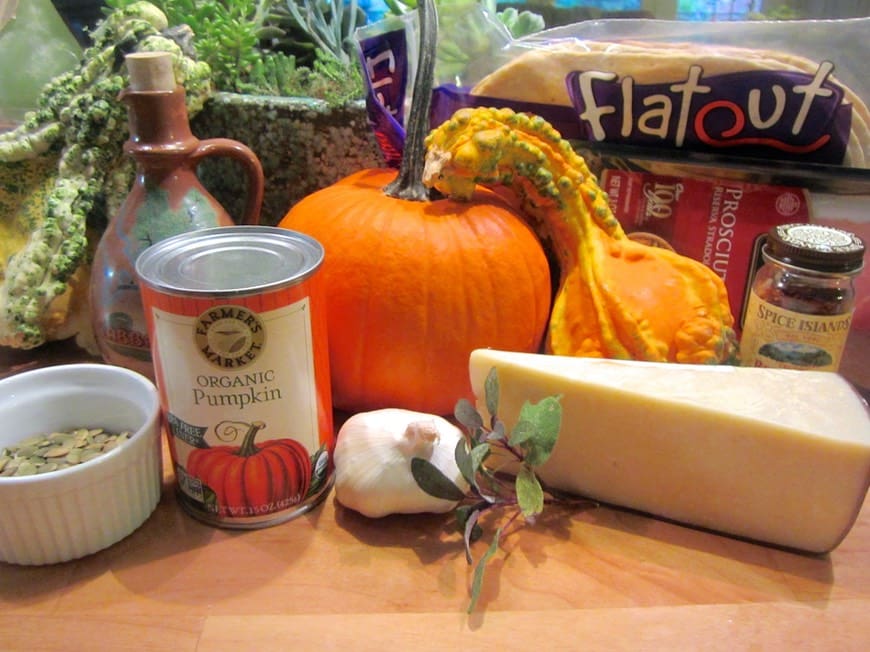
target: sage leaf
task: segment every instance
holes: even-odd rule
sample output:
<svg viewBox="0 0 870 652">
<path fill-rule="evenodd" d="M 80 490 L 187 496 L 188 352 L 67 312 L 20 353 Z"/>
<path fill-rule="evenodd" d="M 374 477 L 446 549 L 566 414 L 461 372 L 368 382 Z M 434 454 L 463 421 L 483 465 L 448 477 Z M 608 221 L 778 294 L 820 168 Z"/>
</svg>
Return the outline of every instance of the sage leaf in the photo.
<svg viewBox="0 0 870 652">
<path fill-rule="evenodd" d="M 460 505 L 455 509 L 455 513 L 457 530 L 462 533 L 466 541 L 466 553 L 469 558 L 468 563 L 472 563 L 469 552 L 469 548 L 470 544 L 476 541 L 482 536 L 483 532 L 482 527 L 476 522 L 482 509 L 488 505 L 484 502 L 479 502 L 472 505 Z M 473 521 L 469 527 L 469 521 L 473 516 Z M 468 526 L 468 531 L 465 530 Z"/>
<path fill-rule="evenodd" d="M 479 471 L 490 454 L 491 450 L 488 444 L 484 443 L 476 445 L 472 450 L 470 455 L 472 467 L 472 473 L 475 474 Z"/>
<path fill-rule="evenodd" d="M 459 423 L 471 432 L 473 432 L 483 427 L 483 419 L 473 405 L 468 399 L 463 398 L 458 400 L 454 409 L 454 416 Z"/>
<path fill-rule="evenodd" d="M 473 576 L 471 591 L 471 600 L 468 607 L 467 613 L 473 613 L 480 595 L 483 583 L 486 565 L 498 550 L 502 529 L 498 528 L 487 550 L 481 558 L 475 568 Z"/>
<path fill-rule="evenodd" d="M 495 419 L 490 432 L 487 438 L 489 440 L 502 440 L 506 439 L 505 426 L 503 421 Z"/>
<path fill-rule="evenodd" d="M 473 558 L 471 552 L 471 544 L 480 538 L 482 534 L 482 529 L 478 522 L 481 514 L 481 510 L 475 507 L 470 510 L 467 517 L 463 531 L 466 559 L 470 566 L 473 562 Z"/>
<path fill-rule="evenodd" d="M 315 496 L 321 489 L 328 476 L 329 454 L 325 446 L 321 446 L 319 450 L 311 456 L 312 478 L 306 497 Z"/>
<path fill-rule="evenodd" d="M 472 448 L 470 453 L 471 475 L 471 479 L 470 484 L 481 494 L 485 494 L 485 487 L 479 484 L 487 479 L 488 474 L 479 472 L 484 468 L 484 463 L 491 453 L 490 446 L 486 443 L 481 443 L 476 445 Z"/>
<path fill-rule="evenodd" d="M 499 397 L 500 390 L 497 369 L 492 366 L 488 374 L 484 384 L 485 394 L 485 402 L 486 408 L 491 418 L 495 418 L 498 413 Z"/>
<path fill-rule="evenodd" d="M 455 462 L 463 477 L 469 485 L 473 485 L 474 471 L 471 457 L 465 439 L 458 440 L 455 448 L 454 455 Z"/>
<path fill-rule="evenodd" d="M 562 410 L 559 397 L 546 397 L 534 405 L 527 401 L 521 409 L 518 422 L 529 422 L 534 427 L 534 433 L 526 439 L 521 446 L 525 452 L 525 461 L 531 466 L 540 466 L 548 459 L 555 445 L 561 425 Z"/>
<path fill-rule="evenodd" d="M 508 441 L 510 445 L 522 447 L 528 441 L 536 436 L 537 429 L 535 424 L 529 421 L 521 420 L 514 426 Z"/>
<path fill-rule="evenodd" d="M 523 463 L 516 477 L 515 483 L 517 500 L 524 517 L 528 519 L 537 515 L 543 511 L 544 501 L 544 495 L 543 490 L 537 477 L 531 467 Z"/>
<path fill-rule="evenodd" d="M 435 466 L 426 459 L 415 457 L 410 460 L 412 474 L 419 487 L 426 493 L 437 498 L 453 501 L 461 501 L 466 494 Z"/>
<path fill-rule="evenodd" d="M 475 482 L 474 487 L 478 496 L 485 501 L 491 506 L 496 506 L 504 501 L 505 496 L 502 493 L 502 487 L 491 472 L 484 472 L 475 475 Z"/>
</svg>

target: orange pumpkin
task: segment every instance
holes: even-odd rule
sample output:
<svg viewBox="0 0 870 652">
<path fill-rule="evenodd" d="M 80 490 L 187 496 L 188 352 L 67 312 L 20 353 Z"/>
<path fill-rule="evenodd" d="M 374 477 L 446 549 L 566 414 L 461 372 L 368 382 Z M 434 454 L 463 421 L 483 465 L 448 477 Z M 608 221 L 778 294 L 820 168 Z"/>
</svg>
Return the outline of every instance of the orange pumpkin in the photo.
<svg viewBox="0 0 870 652">
<path fill-rule="evenodd" d="M 360 171 L 297 202 L 278 225 L 312 235 L 326 248 L 323 269 L 327 291 L 327 319 L 333 399 L 336 408 L 352 411 L 397 407 L 439 414 L 451 414 L 458 398 L 472 398 L 467 361 L 472 349 L 490 347 L 532 352 L 539 350 L 548 319 L 552 291 L 548 260 L 534 232 L 503 198 L 483 188 L 468 201 L 429 198 L 430 192 L 422 183 L 426 136 L 428 132 L 437 27 L 433 2 L 427 0 L 419 4 L 420 57 L 400 170 L 378 169 Z"/>
<path fill-rule="evenodd" d="M 472 397 L 468 372 L 468 356 L 474 348 L 489 347 L 531 352 L 539 350 L 548 319 L 551 293 L 549 266 L 543 248 L 530 227 L 497 195 L 482 188 L 469 202 L 449 200 L 418 201 L 388 196 L 382 188 L 396 178 L 396 170 L 377 169 L 360 171 L 301 200 L 278 225 L 306 233 L 323 243 L 326 254 L 322 271 L 327 289 L 327 322 L 334 405 L 349 411 L 396 407 L 441 414 L 451 413 L 458 397 Z"/>
</svg>

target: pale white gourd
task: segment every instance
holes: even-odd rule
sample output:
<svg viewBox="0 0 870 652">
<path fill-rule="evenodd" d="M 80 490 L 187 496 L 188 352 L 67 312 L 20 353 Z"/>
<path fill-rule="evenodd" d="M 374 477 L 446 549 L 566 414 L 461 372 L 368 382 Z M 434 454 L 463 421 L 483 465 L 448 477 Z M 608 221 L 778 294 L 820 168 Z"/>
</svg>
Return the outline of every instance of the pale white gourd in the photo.
<svg viewBox="0 0 870 652">
<path fill-rule="evenodd" d="M 339 503 L 366 516 L 375 518 L 397 513 L 448 512 L 456 506 L 456 502 L 431 496 L 420 489 L 411 472 L 411 459 L 417 457 L 428 460 L 465 492 L 469 488 L 455 462 L 454 451 L 463 434 L 458 428 L 440 416 L 395 408 L 387 408 L 352 415 L 340 428 L 334 453 L 335 471 L 335 495 Z"/>
</svg>

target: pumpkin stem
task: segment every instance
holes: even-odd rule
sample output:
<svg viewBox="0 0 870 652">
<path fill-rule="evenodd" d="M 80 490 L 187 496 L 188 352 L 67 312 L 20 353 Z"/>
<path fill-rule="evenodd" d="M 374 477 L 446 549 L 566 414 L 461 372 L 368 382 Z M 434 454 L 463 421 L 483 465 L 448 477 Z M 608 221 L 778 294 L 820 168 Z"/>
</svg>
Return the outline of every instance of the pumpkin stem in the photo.
<svg viewBox="0 0 870 652">
<path fill-rule="evenodd" d="M 431 192 L 422 182 L 425 159 L 425 139 L 429 129 L 429 119 L 436 53 L 437 31 L 437 14 L 433 0 L 422 0 L 418 5 L 418 16 L 420 36 L 420 51 L 406 133 L 403 155 L 398 176 L 383 189 L 386 195 L 395 198 L 416 201 L 429 201 Z"/>
<path fill-rule="evenodd" d="M 241 457 L 246 457 L 254 455 L 258 450 L 254 442 L 257 432 L 265 427 L 265 423 L 261 421 L 256 421 L 250 424 L 239 450 L 238 455 Z"/>
</svg>

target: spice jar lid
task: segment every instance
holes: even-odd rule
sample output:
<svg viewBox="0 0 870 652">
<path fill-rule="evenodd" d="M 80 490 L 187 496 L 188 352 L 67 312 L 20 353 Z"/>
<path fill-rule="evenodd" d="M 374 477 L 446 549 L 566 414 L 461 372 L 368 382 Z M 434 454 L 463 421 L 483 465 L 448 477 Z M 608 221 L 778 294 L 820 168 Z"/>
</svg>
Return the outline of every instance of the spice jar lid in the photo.
<svg viewBox="0 0 870 652">
<path fill-rule="evenodd" d="M 862 268 L 865 248 L 863 241 L 857 235 L 841 229 L 817 224 L 795 223 L 774 226 L 768 234 L 767 243 L 770 255 L 787 264 L 820 272 L 847 273 L 856 272 Z"/>
</svg>

